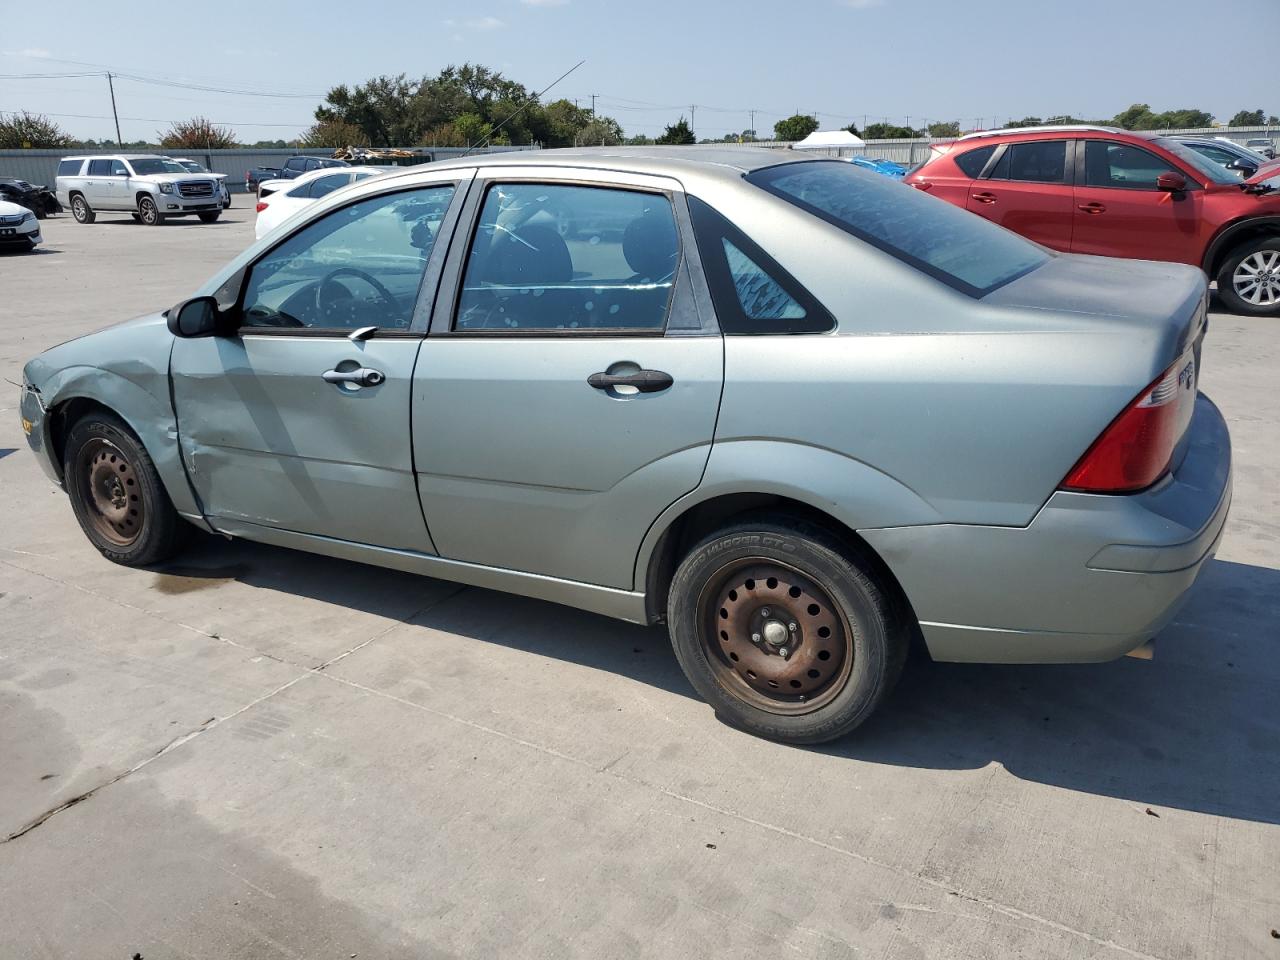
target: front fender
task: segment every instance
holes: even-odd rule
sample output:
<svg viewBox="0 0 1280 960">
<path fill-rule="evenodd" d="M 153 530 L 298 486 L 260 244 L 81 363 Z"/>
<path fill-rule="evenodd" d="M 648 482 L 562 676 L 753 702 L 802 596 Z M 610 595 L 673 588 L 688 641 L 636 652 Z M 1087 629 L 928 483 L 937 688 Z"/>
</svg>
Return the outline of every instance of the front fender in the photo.
<svg viewBox="0 0 1280 960">
<path fill-rule="evenodd" d="M 717 498 L 740 494 L 766 494 L 792 499 L 828 515 L 853 530 L 910 525 L 926 525 L 941 522 L 941 517 L 929 503 L 900 481 L 867 464 L 826 448 L 787 441 L 751 439 L 714 443 L 702 481 L 697 488 L 670 505 L 651 526 L 638 550 L 634 583 L 645 584 L 645 576 L 661 538 L 688 510 Z"/>
<path fill-rule="evenodd" d="M 140 439 L 155 465 L 162 482 L 176 509 L 189 517 L 200 517 L 201 511 L 189 483 L 181 460 L 176 421 L 168 397 L 168 373 L 153 387 L 164 390 L 160 396 L 118 373 L 87 365 L 76 365 L 63 368 L 52 374 L 41 387 L 42 398 L 47 409 L 52 412 L 61 405 L 74 399 L 95 401 L 117 414 Z"/>
</svg>

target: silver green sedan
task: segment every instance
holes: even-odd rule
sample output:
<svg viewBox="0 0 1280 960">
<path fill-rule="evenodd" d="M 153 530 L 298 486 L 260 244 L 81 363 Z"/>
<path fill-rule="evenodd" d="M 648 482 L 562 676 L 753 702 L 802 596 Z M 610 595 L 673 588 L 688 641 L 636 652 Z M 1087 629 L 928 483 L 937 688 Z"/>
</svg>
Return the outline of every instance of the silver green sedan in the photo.
<svg viewBox="0 0 1280 960">
<path fill-rule="evenodd" d="M 1055 254 L 962 210 L 850 164 L 761 150 L 673 148 L 509 153 L 417 167 L 334 192 L 254 245 L 180 305 L 50 349 L 26 365 L 21 413 L 33 452 L 68 499 L 89 541 L 113 562 L 142 566 L 166 561 L 194 528 L 547 599 L 638 623 L 666 622 L 688 680 L 724 718 L 762 736 L 805 744 L 852 730 L 887 697 L 917 635 L 934 658 L 953 661 L 1064 662 L 1112 659 L 1143 644 L 1167 623 L 1220 539 L 1230 501 L 1230 443 L 1222 415 L 1196 390 L 1207 311 L 1204 275 L 1187 266 Z"/>
</svg>

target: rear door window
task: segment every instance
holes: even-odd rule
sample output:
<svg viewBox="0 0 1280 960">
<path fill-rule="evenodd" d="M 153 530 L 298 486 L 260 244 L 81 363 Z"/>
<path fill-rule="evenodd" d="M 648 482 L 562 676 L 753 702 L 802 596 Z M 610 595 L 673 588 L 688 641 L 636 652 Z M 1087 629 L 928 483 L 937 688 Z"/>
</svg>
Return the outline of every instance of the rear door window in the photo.
<svg viewBox="0 0 1280 960">
<path fill-rule="evenodd" d="M 111 172 L 111 161 L 108 159 L 93 159 L 89 161 L 88 175 L 93 176 L 108 176 Z"/>
<path fill-rule="evenodd" d="M 348 174 L 334 174 L 317 178 L 309 184 L 309 197 L 314 199 L 323 197 L 345 185 L 351 180 Z"/>
<path fill-rule="evenodd" d="M 663 333 L 682 250 L 670 199 L 665 194 L 626 189 L 534 183 L 504 183 L 489 187 L 469 253 L 454 326 L 455 331 L 516 334 L 541 331 L 580 332 L 621 331 Z"/>
<path fill-rule="evenodd" d="M 1062 184 L 1067 183 L 1067 141 L 1041 141 L 1009 144 L 989 178 L 1017 181 Z"/>
</svg>

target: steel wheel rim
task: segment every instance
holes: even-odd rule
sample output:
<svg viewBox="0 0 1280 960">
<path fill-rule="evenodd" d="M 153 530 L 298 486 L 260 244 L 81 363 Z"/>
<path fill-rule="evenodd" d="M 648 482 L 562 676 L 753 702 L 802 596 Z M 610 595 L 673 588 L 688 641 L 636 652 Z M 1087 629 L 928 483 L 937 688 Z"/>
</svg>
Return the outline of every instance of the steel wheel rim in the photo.
<svg viewBox="0 0 1280 960">
<path fill-rule="evenodd" d="M 1242 259 L 1233 272 L 1232 282 L 1236 294 L 1248 303 L 1258 306 L 1273 305 L 1280 301 L 1280 250 L 1257 251 Z"/>
<path fill-rule="evenodd" d="M 150 224 L 154 223 L 156 215 L 156 208 L 153 202 L 149 200 L 143 200 L 140 206 L 140 214 L 145 223 Z"/>
<path fill-rule="evenodd" d="M 698 603 L 699 636 L 707 661 L 720 684 L 748 704 L 770 713 L 789 715 L 812 713 L 829 703 L 846 686 L 854 661 L 851 627 L 841 609 L 814 579 L 786 563 L 763 557 L 749 557 L 728 564 L 714 575 L 703 590 Z"/>
<path fill-rule="evenodd" d="M 140 486 L 134 466 L 117 446 L 102 438 L 93 438 L 81 447 L 77 457 L 77 480 L 89 524 L 104 539 L 117 547 L 129 547 L 140 537 L 145 526 L 146 514 Z"/>
</svg>

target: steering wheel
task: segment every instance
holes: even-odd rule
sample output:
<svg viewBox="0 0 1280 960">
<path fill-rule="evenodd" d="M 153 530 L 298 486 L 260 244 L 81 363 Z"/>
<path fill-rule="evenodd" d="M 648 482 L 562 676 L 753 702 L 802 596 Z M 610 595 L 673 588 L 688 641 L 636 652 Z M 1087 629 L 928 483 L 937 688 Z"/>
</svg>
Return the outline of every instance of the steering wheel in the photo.
<svg viewBox="0 0 1280 960">
<path fill-rule="evenodd" d="M 320 280 L 315 289 L 315 307 L 317 314 L 323 316 L 326 312 L 326 302 L 328 298 L 324 294 L 325 288 L 331 285 L 338 285 L 348 299 L 355 299 L 346 286 L 335 283 L 340 276 L 354 276 L 364 281 L 373 288 L 378 297 L 391 309 L 399 306 L 394 297 L 380 281 L 365 271 L 351 266 L 343 266 L 330 271 Z"/>
</svg>

